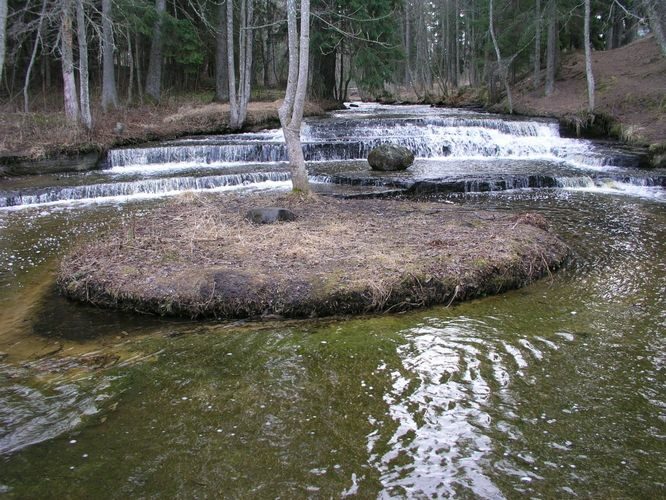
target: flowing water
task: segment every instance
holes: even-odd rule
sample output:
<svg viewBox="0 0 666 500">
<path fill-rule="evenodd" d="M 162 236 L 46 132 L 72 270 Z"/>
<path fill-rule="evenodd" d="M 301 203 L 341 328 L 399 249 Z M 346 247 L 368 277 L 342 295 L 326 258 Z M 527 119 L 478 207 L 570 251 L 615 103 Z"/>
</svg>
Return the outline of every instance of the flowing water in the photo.
<svg viewBox="0 0 666 500">
<path fill-rule="evenodd" d="M 54 294 L 53 278 L 58 259 L 73 243 L 128 220 L 140 224 L 142 215 L 165 202 L 161 196 L 192 190 L 283 189 L 289 184 L 278 132 L 187 139 L 157 147 L 111 152 L 107 169 L 94 173 L 1 181 L 0 254 L 0 493 L 17 498 L 165 497 L 320 498 L 348 496 L 390 498 L 461 497 L 500 498 L 665 497 L 666 457 L 666 224 L 664 172 L 636 169 L 631 154 L 593 143 L 560 138 L 554 122 L 515 120 L 472 112 L 367 105 L 308 123 L 304 131 L 311 175 L 320 190 L 340 195 L 403 189 L 437 202 L 462 204 L 472 210 L 527 210 L 542 213 L 574 250 L 575 259 L 564 271 L 523 289 L 449 308 L 439 307 L 407 314 L 313 321 L 200 323 L 121 314 L 70 303 Z M 379 141 L 407 144 L 417 151 L 417 162 L 408 174 L 379 175 L 368 172 L 359 160 Z"/>
</svg>

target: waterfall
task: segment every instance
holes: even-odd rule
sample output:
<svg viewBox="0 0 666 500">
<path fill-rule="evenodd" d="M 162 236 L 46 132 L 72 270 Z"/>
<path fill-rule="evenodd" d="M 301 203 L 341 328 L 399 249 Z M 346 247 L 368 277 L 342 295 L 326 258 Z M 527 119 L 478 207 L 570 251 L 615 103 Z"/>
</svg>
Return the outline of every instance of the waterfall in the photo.
<svg viewBox="0 0 666 500">
<path fill-rule="evenodd" d="M 357 192 L 371 194 L 388 188 L 418 193 L 462 193 L 541 188 L 582 189 L 616 193 L 653 193 L 659 199 L 666 183 L 664 170 L 640 171 L 641 157 L 633 152 L 591 141 L 561 138 L 556 120 L 507 117 L 467 110 L 435 109 L 425 106 L 388 106 L 364 104 L 358 108 L 308 120 L 302 127 L 303 149 L 313 184 L 337 184 Z M 153 197 L 194 190 L 241 189 L 245 186 L 286 187 L 289 180 L 286 149 L 280 129 L 232 135 L 189 137 L 146 147 L 114 149 L 107 154 L 106 169 L 97 172 L 56 177 L 48 187 L 48 177 L 40 183 L 41 187 L 25 187 L 26 183 L 16 182 L 17 188 L 12 189 L 10 180 L 0 187 L 0 207 L 21 207 L 82 200 Z M 370 171 L 366 159 L 371 150 L 383 142 L 408 147 L 416 156 L 416 163 L 405 172 L 379 173 Z"/>
<path fill-rule="evenodd" d="M 7 194 L 0 196 L 0 207 L 11 207 L 36 205 L 67 201 L 134 196 L 139 195 L 152 195 L 157 196 L 186 191 L 201 191 L 232 187 L 239 187 L 268 182 L 288 182 L 291 176 L 286 172 L 269 172 L 267 173 L 252 173 L 199 177 L 179 177 L 160 179 L 151 179 L 132 182 L 123 182 L 96 184 L 73 187 L 57 188 L 50 188 L 34 193 L 25 193 Z"/>
</svg>

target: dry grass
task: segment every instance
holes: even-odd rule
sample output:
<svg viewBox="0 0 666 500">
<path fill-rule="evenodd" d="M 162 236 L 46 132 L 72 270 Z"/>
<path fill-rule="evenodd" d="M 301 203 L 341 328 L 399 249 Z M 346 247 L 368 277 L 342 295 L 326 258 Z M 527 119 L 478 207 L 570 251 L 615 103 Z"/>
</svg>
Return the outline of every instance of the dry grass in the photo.
<svg viewBox="0 0 666 500">
<path fill-rule="evenodd" d="M 302 199 L 292 195 L 214 196 L 189 196 L 172 202 L 159 211 L 136 220 L 128 220 L 124 228 L 72 254 L 64 260 L 58 283 L 67 296 L 105 306 L 162 314 L 232 318 L 277 315 L 292 317 L 322 316 L 380 311 L 397 311 L 439 303 L 447 303 L 521 286 L 559 266 L 568 253 L 567 247 L 543 228 L 545 221 L 537 216 L 511 217 L 434 204 L 394 201 L 366 200 Z M 256 226 L 242 217 L 249 208 L 278 205 L 292 210 L 299 216 L 295 222 Z"/>
</svg>

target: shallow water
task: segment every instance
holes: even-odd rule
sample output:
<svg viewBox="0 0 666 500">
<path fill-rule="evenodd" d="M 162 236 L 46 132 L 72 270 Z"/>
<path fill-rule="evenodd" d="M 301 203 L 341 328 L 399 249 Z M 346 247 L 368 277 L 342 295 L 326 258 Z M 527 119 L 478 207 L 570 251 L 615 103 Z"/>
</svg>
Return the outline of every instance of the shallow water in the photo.
<svg viewBox="0 0 666 500">
<path fill-rule="evenodd" d="M 59 256 L 75 242 L 113 225 L 140 224 L 141 215 L 164 201 L 136 202 L 114 205 L 52 207 L 0 212 L 0 350 L 8 354 L 0 360 L 0 489 L 7 497 L 285 497 L 449 497 L 512 498 L 623 497 L 654 498 L 666 495 L 666 344 L 666 214 L 662 198 L 572 190 L 522 190 L 435 198 L 475 209 L 536 211 L 543 214 L 573 249 L 576 257 L 565 270 L 523 289 L 449 308 L 441 307 L 406 314 L 342 319 L 264 323 L 199 323 L 121 314 L 68 303 L 53 293 L 53 275 Z"/>
</svg>

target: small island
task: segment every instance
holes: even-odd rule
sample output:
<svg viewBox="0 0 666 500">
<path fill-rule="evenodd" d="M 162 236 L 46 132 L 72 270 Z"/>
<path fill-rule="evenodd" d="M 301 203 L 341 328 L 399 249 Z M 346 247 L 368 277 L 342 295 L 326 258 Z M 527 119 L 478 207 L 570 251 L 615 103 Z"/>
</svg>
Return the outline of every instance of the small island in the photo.
<svg viewBox="0 0 666 500">
<path fill-rule="evenodd" d="M 544 217 L 533 214 L 510 214 L 474 210 L 450 204 L 378 199 L 344 200 L 326 197 L 305 197 L 292 194 L 259 194 L 251 195 L 208 195 L 171 200 L 164 206 L 75 250 L 63 260 L 57 283 L 62 293 L 70 298 L 99 306 L 144 313 L 192 318 L 303 318 L 383 312 L 397 312 L 439 304 L 446 305 L 523 286 L 563 265 L 570 253 L 568 246 L 548 230 Z M 279 206 L 294 213 L 295 220 L 265 224 L 253 223 L 246 215 L 255 208 Z"/>
</svg>

